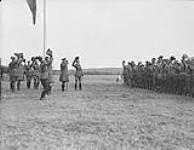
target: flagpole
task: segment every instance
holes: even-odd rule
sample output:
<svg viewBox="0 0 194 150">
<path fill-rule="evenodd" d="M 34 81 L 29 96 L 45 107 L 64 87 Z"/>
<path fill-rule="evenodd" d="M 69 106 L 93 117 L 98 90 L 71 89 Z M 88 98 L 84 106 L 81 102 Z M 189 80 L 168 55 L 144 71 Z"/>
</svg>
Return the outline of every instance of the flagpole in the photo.
<svg viewBox="0 0 194 150">
<path fill-rule="evenodd" d="M 1 57 L 0 59 L 0 74 L 1 72 L 0 77 L 0 102 L 1 100 L 1 81 L 2 75 L 1 77 L 2 73 L 2 70 L 3 72 L 1 65 Z"/>
<path fill-rule="evenodd" d="M 46 31 L 47 31 L 46 26 L 46 0 L 43 0 L 43 56 L 45 59 L 45 54 L 47 46 L 46 48 L 47 44 L 46 34 L 47 36 Z"/>
</svg>

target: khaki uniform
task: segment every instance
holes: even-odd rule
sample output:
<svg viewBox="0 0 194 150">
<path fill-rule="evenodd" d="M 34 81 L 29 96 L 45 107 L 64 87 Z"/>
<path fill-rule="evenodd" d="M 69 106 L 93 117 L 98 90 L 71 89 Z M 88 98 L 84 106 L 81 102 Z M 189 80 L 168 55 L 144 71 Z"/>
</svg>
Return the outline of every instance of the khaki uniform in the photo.
<svg viewBox="0 0 194 150">
<path fill-rule="evenodd" d="M 73 64 L 72 64 L 75 69 L 76 69 L 75 74 L 75 90 L 77 90 L 77 84 L 79 81 L 79 89 L 82 90 L 82 85 L 81 80 L 82 82 L 83 72 L 81 66 L 79 63 L 75 63 L 75 60 Z"/>
<path fill-rule="evenodd" d="M 10 83 L 10 87 L 13 92 L 15 91 L 15 82 L 17 81 L 18 75 L 18 70 L 17 72 L 18 66 L 18 61 L 16 60 L 12 60 L 9 64 L 9 71 Z"/>
<path fill-rule="evenodd" d="M 40 100 L 43 100 L 44 99 L 46 94 L 48 95 L 50 90 L 49 85 L 49 79 L 47 65 L 45 62 L 42 62 L 40 65 L 40 80 L 43 87 L 43 90 L 41 94 Z"/>
<path fill-rule="evenodd" d="M 60 66 L 60 72 L 61 70 L 60 75 L 59 81 L 64 82 L 69 82 L 69 78 L 68 67 L 68 63 L 66 62 L 62 62 Z"/>
<path fill-rule="evenodd" d="M 40 80 L 40 68 L 39 64 L 35 63 L 34 65 L 33 63 L 33 70 L 34 68 L 33 72 L 34 86 L 35 89 L 38 89 L 39 88 Z"/>
<path fill-rule="evenodd" d="M 50 83 L 51 82 L 52 84 L 53 80 L 52 75 L 53 75 L 53 71 L 52 66 L 53 58 L 51 57 L 49 57 L 47 61 L 48 77 Z"/>
</svg>

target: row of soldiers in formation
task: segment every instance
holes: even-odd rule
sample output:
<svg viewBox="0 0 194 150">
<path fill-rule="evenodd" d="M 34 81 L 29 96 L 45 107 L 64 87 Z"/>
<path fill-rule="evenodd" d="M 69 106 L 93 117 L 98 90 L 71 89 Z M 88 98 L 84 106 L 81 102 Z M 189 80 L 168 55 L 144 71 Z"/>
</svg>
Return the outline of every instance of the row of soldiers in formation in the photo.
<svg viewBox="0 0 194 150">
<path fill-rule="evenodd" d="M 9 64 L 10 90 L 11 89 L 13 93 L 15 90 L 15 85 L 17 85 L 17 90 L 19 91 L 20 90 L 21 82 L 25 80 L 26 80 L 26 86 L 29 90 L 31 87 L 32 80 L 34 80 L 34 89 L 38 89 L 41 83 L 43 90 L 40 97 L 40 100 L 44 100 L 45 96 L 50 94 L 51 92 L 53 80 L 53 68 L 52 70 L 53 57 L 52 50 L 48 49 L 46 53 L 47 55 L 44 59 L 40 56 L 36 57 L 32 57 L 30 61 L 25 62 L 27 61 L 24 59 L 23 53 L 15 53 L 16 57 L 12 56 L 11 58 L 11 62 Z M 60 66 L 61 71 L 59 79 L 62 83 L 61 87 L 62 91 L 64 91 L 66 85 L 68 89 L 69 76 L 68 71 L 68 61 L 64 57 Z M 83 74 L 82 69 L 79 61 L 79 57 L 76 57 L 72 64 L 75 68 L 76 69 L 75 76 L 75 90 L 77 90 L 77 87 L 79 83 L 79 88 L 81 91 L 82 87 L 81 81 Z"/>
<path fill-rule="evenodd" d="M 172 56 L 168 59 L 164 59 L 163 56 L 159 56 L 156 60 L 156 58 L 152 58 L 151 61 L 146 61 L 144 65 L 142 62 L 138 62 L 138 64 L 135 64 L 134 61 L 130 62 L 129 61 L 127 65 L 125 65 L 125 61 L 122 62 L 123 70 L 123 77 L 124 83 L 131 87 L 140 88 L 142 88 L 159 92 L 176 94 L 194 97 L 194 58 L 189 58 L 188 55 L 184 54 L 181 58 L 181 61 L 177 60 L 174 56 Z"/>
</svg>

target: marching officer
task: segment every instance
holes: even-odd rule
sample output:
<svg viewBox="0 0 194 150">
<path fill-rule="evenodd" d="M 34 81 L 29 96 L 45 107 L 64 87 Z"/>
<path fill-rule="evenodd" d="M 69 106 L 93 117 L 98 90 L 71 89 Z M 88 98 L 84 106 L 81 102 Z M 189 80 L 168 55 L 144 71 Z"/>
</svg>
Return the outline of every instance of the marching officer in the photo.
<svg viewBox="0 0 194 150">
<path fill-rule="evenodd" d="M 52 50 L 50 49 L 48 49 L 46 53 L 47 55 L 47 57 L 45 58 L 47 66 L 48 72 L 49 87 L 50 91 L 49 89 L 49 93 L 50 93 L 52 89 L 52 85 L 51 84 L 53 83 L 52 74 L 53 76 L 53 72 L 52 69 L 53 71 L 52 67 L 53 59 Z"/>
<path fill-rule="evenodd" d="M 40 63 L 41 61 L 40 68 L 40 81 L 43 87 L 43 90 L 41 94 L 40 100 L 43 100 L 45 97 L 47 93 L 48 96 L 50 88 L 49 87 L 49 81 L 48 70 L 46 61 L 41 57 L 40 58 Z"/>
</svg>

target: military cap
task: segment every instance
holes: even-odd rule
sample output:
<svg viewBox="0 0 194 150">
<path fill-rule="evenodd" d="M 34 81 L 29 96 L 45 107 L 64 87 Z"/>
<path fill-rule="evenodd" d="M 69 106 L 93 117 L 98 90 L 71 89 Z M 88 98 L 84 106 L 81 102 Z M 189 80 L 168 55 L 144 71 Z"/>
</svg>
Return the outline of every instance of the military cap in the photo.
<svg viewBox="0 0 194 150">
<path fill-rule="evenodd" d="M 13 54 L 19 58 L 23 58 L 23 53 L 15 53 Z"/>
<path fill-rule="evenodd" d="M 163 56 L 161 55 L 157 58 L 159 59 L 163 59 Z"/>
<path fill-rule="evenodd" d="M 131 61 L 131 64 L 135 64 L 135 62 L 133 61 Z"/>
<path fill-rule="evenodd" d="M 79 56 L 78 56 L 74 58 L 76 59 L 75 60 L 79 59 Z"/>
<path fill-rule="evenodd" d="M 139 60 L 138 65 L 142 65 L 142 62 L 140 61 Z"/>
<path fill-rule="evenodd" d="M 171 56 L 170 59 L 172 61 L 177 59 L 173 56 Z"/>
<path fill-rule="evenodd" d="M 11 56 L 12 61 L 14 59 L 16 58 L 13 56 Z"/>
<path fill-rule="evenodd" d="M 187 54 L 183 54 L 182 57 L 182 59 L 188 58 L 188 55 Z"/>
<path fill-rule="evenodd" d="M 46 52 L 47 55 L 51 56 L 52 55 L 52 51 L 49 47 Z"/>
<path fill-rule="evenodd" d="M 31 60 L 34 61 L 35 59 L 35 57 L 31 57 Z"/>
</svg>

